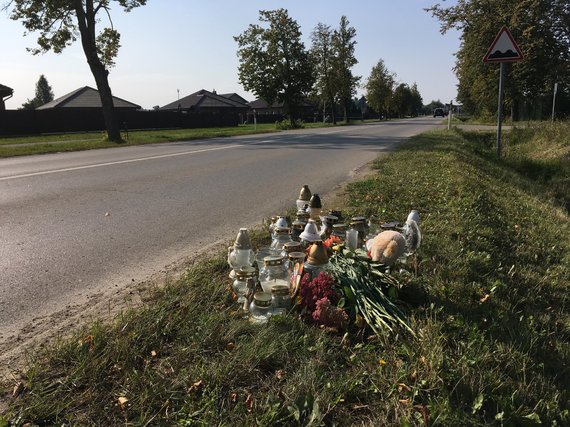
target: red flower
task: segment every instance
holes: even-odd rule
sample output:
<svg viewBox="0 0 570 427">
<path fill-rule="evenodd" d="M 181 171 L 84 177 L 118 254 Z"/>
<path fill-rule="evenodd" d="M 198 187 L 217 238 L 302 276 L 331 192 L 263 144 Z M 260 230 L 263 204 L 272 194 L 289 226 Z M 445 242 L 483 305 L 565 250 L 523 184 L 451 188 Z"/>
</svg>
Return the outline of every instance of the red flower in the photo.
<svg viewBox="0 0 570 427">
<path fill-rule="evenodd" d="M 311 313 L 316 309 L 317 301 L 318 301 L 324 298 L 328 299 L 331 303 L 335 304 L 339 301 L 339 296 L 333 288 L 334 282 L 333 277 L 325 273 L 321 272 L 317 277 L 312 280 L 309 279 L 309 274 L 304 274 L 299 291 L 299 295 L 301 298 L 301 305 L 307 308 Z"/>
<path fill-rule="evenodd" d="M 312 318 L 315 323 L 328 327 L 339 329 L 344 329 L 348 323 L 348 315 L 344 310 L 331 304 L 330 300 L 326 298 L 323 298 L 317 301 L 315 309 L 312 314 Z"/>
</svg>

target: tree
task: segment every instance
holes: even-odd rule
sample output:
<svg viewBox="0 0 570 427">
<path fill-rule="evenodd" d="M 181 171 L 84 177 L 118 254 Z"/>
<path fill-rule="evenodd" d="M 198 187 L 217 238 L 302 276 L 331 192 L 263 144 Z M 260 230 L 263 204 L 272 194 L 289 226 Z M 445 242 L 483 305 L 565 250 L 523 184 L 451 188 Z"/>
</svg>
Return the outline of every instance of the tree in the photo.
<svg viewBox="0 0 570 427">
<path fill-rule="evenodd" d="M 333 124 L 336 124 L 335 107 L 335 92 L 333 86 L 333 72 L 334 52 L 332 44 L 332 30 L 330 26 L 320 23 L 318 23 L 311 35 L 312 45 L 310 50 L 311 58 L 314 65 L 315 79 L 315 91 L 317 97 L 323 105 L 323 121 L 327 104 L 331 106 L 332 118 Z"/>
<path fill-rule="evenodd" d="M 351 68 L 359 62 L 355 58 L 354 53 L 356 42 L 354 39 L 356 35 L 356 31 L 354 27 L 349 27 L 349 22 L 346 16 L 342 16 L 340 21 L 339 28 L 333 32 L 332 43 L 335 53 L 333 62 L 334 78 L 334 85 L 339 102 L 342 105 L 344 113 L 344 120 L 348 122 L 348 110 L 352 101 L 352 97 L 356 94 L 356 89 L 361 77 L 352 75 Z"/>
<path fill-rule="evenodd" d="M 418 115 L 421 110 L 423 106 L 423 100 L 415 82 L 413 82 L 411 89 L 410 87 L 411 96 L 410 115 L 414 116 L 414 117 Z"/>
<path fill-rule="evenodd" d="M 367 103 L 377 112 L 380 114 L 384 113 L 386 118 L 388 116 L 388 112 L 394 88 L 395 80 L 395 74 L 390 72 L 385 65 L 383 60 L 381 58 L 373 68 L 370 75 L 365 85 Z"/>
<path fill-rule="evenodd" d="M 314 81 L 313 70 L 309 54 L 301 40 L 301 33 L 300 28 L 296 21 L 290 18 L 286 9 L 279 9 L 271 11 L 260 10 L 259 21 L 268 24 L 267 28 L 251 24 L 247 30 L 234 38 L 239 47 L 237 53 L 239 60 L 239 80 L 245 90 L 251 91 L 258 97 L 263 99 L 270 104 L 274 102 L 282 103 L 287 117 L 291 119 L 295 113 L 299 104 L 310 90 Z"/>
<path fill-rule="evenodd" d="M 400 83 L 395 89 L 392 97 L 391 104 L 393 110 L 397 112 L 400 118 L 413 114 L 414 100 L 414 95 L 408 85 L 404 83 Z"/>
<path fill-rule="evenodd" d="M 459 81 L 458 90 L 458 99 L 465 108 L 477 114 L 495 113 L 497 109 L 498 66 L 493 64 L 483 64 L 482 59 L 495 36 L 503 25 L 507 25 L 524 54 L 524 60 L 513 64 L 506 64 L 505 93 L 505 102 L 515 116 L 519 113 L 537 116 L 548 112 L 547 104 L 551 103 L 553 86 L 556 81 L 562 87 L 570 88 L 570 3 L 566 0 L 514 0 L 510 1 L 496 0 L 458 0 L 454 6 L 445 7 L 439 4 L 427 9 L 440 20 L 442 34 L 453 28 L 462 31 L 460 48 L 456 55 L 457 59 L 455 69 Z"/>
<path fill-rule="evenodd" d="M 36 84 L 35 96 L 32 100 L 28 99 L 22 106 L 23 109 L 34 109 L 51 101 L 54 99 L 54 94 L 51 87 L 48 82 L 43 73 L 39 78 Z"/>
<path fill-rule="evenodd" d="M 97 86 L 100 96 L 108 139 L 115 142 L 122 142 L 118 120 L 115 115 L 112 94 L 108 81 L 109 68 L 113 66 L 120 47 L 120 33 L 114 29 L 110 18 L 111 0 L 11 0 L 5 8 L 13 7 L 10 15 L 13 20 L 20 20 L 28 31 L 39 31 L 40 35 L 37 40 L 38 48 L 29 50 L 34 54 L 43 53 L 52 50 L 56 53 L 61 53 L 63 49 L 80 38 L 83 50 Z M 114 0 L 127 12 L 135 8 L 146 4 L 146 0 Z M 97 27 L 101 19 L 99 14 L 106 14 L 109 18 L 110 27 L 103 28 L 98 34 Z"/>
</svg>

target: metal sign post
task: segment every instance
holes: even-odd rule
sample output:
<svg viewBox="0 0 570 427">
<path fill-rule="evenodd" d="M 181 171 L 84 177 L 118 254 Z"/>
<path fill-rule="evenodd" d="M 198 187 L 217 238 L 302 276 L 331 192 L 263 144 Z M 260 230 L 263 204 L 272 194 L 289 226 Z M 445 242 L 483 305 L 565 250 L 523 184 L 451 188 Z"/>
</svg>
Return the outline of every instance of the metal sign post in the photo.
<svg viewBox="0 0 570 427">
<path fill-rule="evenodd" d="M 501 144 L 502 118 L 503 114 L 504 84 L 504 63 L 518 61 L 523 59 L 523 55 L 507 27 L 504 25 L 495 38 L 483 60 L 486 63 L 500 62 L 500 66 L 499 87 L 498 106 L 497 135 L 496 147 L 497 157 L 501 157 Z"/>
<path fill-rule="evenodd" d="M 499 88 L 498 103 L 498 113 L 497 132 L 496 149 L 497 157 L 500 158 L 501 156 L 501 149 L 502 143 L 501 138 L 502 128 L 503 106 L 504 94 L 503 96 L 504 74 L 504 62 L 501 62 L 500 65 Z"/>
<path fill-rule="evenodd" d="M 555 113 L 555 106 L 557 91 L 558 87 L 558 83 L 556 82 L 554 85 L 553 97 L 552 110 L 551 119 L 552 123 L 554 121 Z"/>
</svg>

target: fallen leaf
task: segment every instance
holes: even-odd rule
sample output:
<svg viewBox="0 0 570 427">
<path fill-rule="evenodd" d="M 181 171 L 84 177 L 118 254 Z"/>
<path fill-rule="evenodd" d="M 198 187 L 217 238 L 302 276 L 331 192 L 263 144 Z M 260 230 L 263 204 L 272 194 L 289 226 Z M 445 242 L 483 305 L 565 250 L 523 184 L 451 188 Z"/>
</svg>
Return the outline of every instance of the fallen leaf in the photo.
<svg viewBox="0 0 570 427">
<path fill-rule="evenodd" d="M 286 375 L 286 371 L 281 369 L 280 369 L 275 372 L 275 378 L 278 380 L 282 380 Z"/>
<path fill-rule="evenodd" d="M 121 408 L 121 409 L 125 409 L 124 408 L 128 402 L 129 401 L 127 397 L 122 396 L 117 399 L 118 401 L 118 403 Z"/>
<path fill-rule="evenodd" d="M 19 382 L 14 386 L 12 396 L 15 397 L 19 396 L 22 393 L 24 389 L 24 384 L 21 382 Z"/>
<path fill-rule="evenodd" d="M 254 402 L 252 394 L 249 394 L 249 392 L 245 400 L 245 402 L 246 408 L 248 412 L 252 412 L 253 408 Z"/>
<path fill-rule="evenodd" d="M 232 342 L 228 342 L 226 346 L 226 349 L 227 351 L 231 351 L 235 348 L 235 344 Z"/>
<path fill-rule="evenodd" d="M 411 392 L 411 388 L 405 384 L 403 383 L 399 383 L 398 385 L 398 389 L 401 393 L 402 390 L 408 391 L 406 392 Z"/>
<path fill-rule="evenodd" d="M 203 389 L 203 385 L 204 385 L 202 380 L 197 380 L 199 381 L 194 382 L 192 386 L 189 387 L 188 391 L 189 395 L 190 393 L 199 392 Z"/>
</svg>

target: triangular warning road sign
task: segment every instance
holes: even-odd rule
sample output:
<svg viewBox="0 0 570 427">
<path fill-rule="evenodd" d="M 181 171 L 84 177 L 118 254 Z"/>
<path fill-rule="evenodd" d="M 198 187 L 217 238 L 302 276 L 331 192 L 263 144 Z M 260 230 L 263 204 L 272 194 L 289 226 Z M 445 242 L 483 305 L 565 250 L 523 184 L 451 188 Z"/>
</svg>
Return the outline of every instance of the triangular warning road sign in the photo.
<svg viewBox="0 0 570 427">
<path fill-rule="evenodd" d="M 504 25 L 497 35 L 482 61 L 487 63 L 494 62 L 509 62 L 522 60 L 523 56 L 522 52 L 514 40 L 512 35 L 506 26 Z"/>
</svg>

